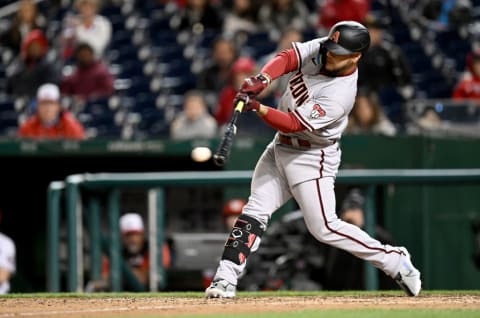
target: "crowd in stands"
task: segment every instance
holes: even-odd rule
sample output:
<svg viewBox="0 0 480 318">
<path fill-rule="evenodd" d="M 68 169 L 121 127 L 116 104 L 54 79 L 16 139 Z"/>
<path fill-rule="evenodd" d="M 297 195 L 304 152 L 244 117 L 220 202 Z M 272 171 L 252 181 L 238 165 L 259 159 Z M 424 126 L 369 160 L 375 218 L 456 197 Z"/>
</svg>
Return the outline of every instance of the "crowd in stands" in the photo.
<svg viewBox="0 0 480 318">
<path fill-rule="evenodd" d="M 213 138 L 220 135 L 232 112 L 232 100 L 242 80 L 255 73 L 278 52 L 291 46 L 292 42 L 322 37 L 334 23 L 345 19 L 361 22 L 370 29 L 371 47 L 359 63 L 358 98 L 347 133 L 394 135 L 419 131 L 407 129 L 412 122 L 421 122 L 422 116 L 432 116 L 439 122 L 450 120 L 445 109 L 452 106 L 471 107 L 480 101 L 480 25 L 476 22 L 480 9 L 480 0 L 430 0 L 401 2 L 386 0 L 228 0 L 80 0 L 56 1 L 11 0 L 0 9 L 0 120 L 0 135 L 4 138 L 27 138 L 19 128 L 39 111 L 38 90 L 44 84 L 57 86 L 61 92 L 57 101 L 61 108 L 60 114 L 66 113 L 82 127 L 84 138 L 120 138 L 125 139 L 170 138 L 176 139 Z M 274 106 L 285 90 L 289 77 L 285 76 L 276 81 L 259 97 Z M 29 134 L 28 138 L 74 137 L 69 134 Z M 465 111 L 465 120 L 471 123 L 474 115 L 480 120 L 479 106 L 475 113 Z M 462 124 L 461 115 L 454 118 Z M 248 128 L 241 131 L 248 134 Z"/>
</svg>

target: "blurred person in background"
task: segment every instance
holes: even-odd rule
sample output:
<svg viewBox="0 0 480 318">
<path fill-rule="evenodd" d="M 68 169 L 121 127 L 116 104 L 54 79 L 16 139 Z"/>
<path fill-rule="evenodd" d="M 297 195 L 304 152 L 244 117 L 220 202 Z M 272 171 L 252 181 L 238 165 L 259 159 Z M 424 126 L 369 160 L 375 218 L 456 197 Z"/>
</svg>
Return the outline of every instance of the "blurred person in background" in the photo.
<svg viewBox="0 0 480 318">
<path fill-rule="evenodd" d="M 237 58 L 238 54 L 236 46 L 232 38 L 224 36 L 218 36 L 213 43 L 211 58 L 207 63 L 206 67 L 202 70 L 198 76 L 197 87 L 199 89 L 208 91 L 217 94 L 228 82 L 230 78 L 230 73 L 231 67 Z"/>
<path fill-rule="evenodd" d="M 149 243 L 147 239 L 144 222 L 142 216 L 138 213 L 134 212 L 130 212 L 122 215 L 119 220 L 119 225 L 120 229 L 122 246 L 121 253 L 123 259 L 127 264 L 132 273 L 139 283 L 143 290 L 148 290 L 150 265 L 149 256 Z M 87 284 L 86 291 L 109 291 L 109 285 L 110 265 L 108 257 L 104 257 L 102 263 L 102 280 L 98 281 L 92 281 Z M 171 263 L 171 257 L 169 244 L 165 243 L 162 251 L 163 265 L 166 269 L 170 267 Z M 126 279 L 123 279 L 123 291 L 139 291 L 137 286 Z"/>
<path fill-rule="evenodd" d="M 198 138 L 202 138 L 209 139 L 215 137 L 217 134 L 217 124 L 215 119 L 208 111 L 207 104 L 201 91 L 191 90 L 184 95 L 183 111 L 177 114 L 170 127 L 170 137 L 174 140 L 186 140 Z"/>
<path fill-rule="evenodd" d="M 196 33 L 200 33 L 207 30 L 221 31 L 223 24 L 223 19 L 217 7 L 212 4 L 209 0 L 188 0 L 188 1 L 185 7 L 180 9 L 172 18 L 174 29 L 178 31 L 187 31 Z"/>
<path fill-rule="evenodd" d="M 397 133 L 397 128 L 388 118 L 385 114 L 378 96 L 375 92 L 364 89 L 359 89 L 356 97 L 354 106 L 349 116 L 348 125 L 346 129 L 346 134 L 377 134 L 389 136 L 395 136 Z"/>
<path fill-rule="evenodd" d="M 307 7 L 304 2 L 291 0 L 266 0 L 261 6 L 259 10 L 259 19 L 264 31 L 269 32 L 271 40 L 278 41 L 283 33 L 291 29 L 295 29 L 301 32 L 312 26 L 309 23 L 308 17 L 309 15 Z"/>
<path fill-rule="evenodd" d="M 223 211 L 223 218 L 225 227 L 227 232 L 231 231 L 231 230 L 237 219 L 241 214 L 244 206 L 247 203 L 245 199 L 238 198 L 234 198 L 229 200 L 224 204 Z"/>
<path fill-rule="evenodd" d="M 358 85 L 377 91 L 381 95 L 383 89 L 387 89 L 394 87 L 404 99 L 408 99 L 412 97 L 414 93 L 414 88 L 412 80 L 412 74 L 411 67 L 402 49 L 387 37 L 386 31 L 390 24 L 388 17 L 368 14 L 363 21 L 363 23 L 369 31 L 371 40 L 370 48 L 365 54 L 359 62 L 359 68 Z"/>
<path fill-rule="evenodd" d="M 12 277 L 16 271 L 16 247 L 14 241 L 8 236 L 0 232 L 0 295 L 10 293 L 10 281 Z M 0 210 L 0 224 L 2 215 Z"/>
<path fill-rule="evenodd" d="M 226 124 L 231 118 L 233 111 L 233 104 L 235 96 L 240 88 L 245 79 L 256 74 L 257 69 L 256 62 L 251 57 L 241 56 L 234 63 L 231 68 L 229 82 L 220 92 L 217 105 L 214 110 L 214 116 L 217 122 L 217 124 L 220 128 Z"/>
<path fill-rule="evenodd" d="M 465 100 L 465 99 L 478 101 L 480 104 L 480 49 L 476 49 L 468 53 L 466 57 L 466 64 L 467 68 L 455 86 L 451 97 L 455 100 Z"/>
<path fill-rule="evenodd" d="M 80 140 L 85 139 L 85 131 L 83 125 L 74 117 L 72 113 L 64 109 L 60 100 L 60 92 L 58 86 L 51 83 L 41 85 L 37 92 L 35 103 L 35 113 L 24 122 L 19 128 L 18 135 L 21 138 L 48 139 L 75 139 Z"/>
<path fill-rule="evenodd" d="M 75 99 L 86 101 L 99 98 L 110 97 L 114 92 L 114 77 L 106 63 L 102 60 L 96 57 L 92 46 L 88 43 L 79 43 L 76 48 L 74 53 L 75 61 L 75 66 L 71 74 L 64 76 L 60 85 L 62 94 L 72 97 Z"/>
<path fill-rule="evenodd" d="M 422 17 L 426 19 L 429 28 L 435 31 L 440 32 L 450 30 L 459 29 L 471 22 L 474 16 L 472 13 L 473 6 L 470 0 L 424 0 L 422 1 L 416 1 L 415 5 L 418 12 L 420 12 Z"/>
<path fill-rule="evenodd" d="M 370 0 L 325 0 L 319 2 L 318 8 L 319 16 L 318 14 L 317 30 L 320 35 L 326 35 L 327 31 L 336 23 L 345 20 L 350 20 L 362 23 L 366 16 L 371 11 Z"/>
<path fill-rule="evenodd" d="M 233 7 L 227 11 L 225 16 L 223 26 L 222 25 L 223 32 L 229 35 L 238 35 L 239 33 L 243 33 L 248 34 L 255 33 L 261 30 L 261 26 L 258 17 L 258 12 L 260 4 L 259 1 L 249 0 L 233 0 Z"/>
<path fill-rule="evenodd" d="M 52 62 L 47 59 L 47 54 L 49 50 L 49 43 L 43 31 L 39 29 L 33 29 L 25 38 L 22 43 L 21 54 L 18 58 L 13 61 L 7 72 L 7 93 L 12 95 L 17 98 L 22 97 L 32 99 L 35 97 L 37 90 L 42 84 L 49 83 L 59 84 L 62 76 L 60 65 L 53 61 Z"/>
<path fill-rule="evenodd" d="M 36 29 L 45 30 L 46 22 L 45 17 L 38 12 L 36 2 L 32 0 L 23 0 L 19 2 L 18 12 L 17 11 L 8 28 L 0 34 L 0 44 L 6 48 L 10 49 L 15 57 L 20 53 L 21 45 L 26 36 L 33 30 Z"/>
<path fill-rule="evenodd" d="M 100 0 L 75 0 L 74 7 L 77 13 L 75 14 L 67 14 L 64 19 L 63 26 L 59 41 L 63 57 L 66 60 L 70 59 L 74 53 L 75 48 L 78 43 L 88 43 L 92 48 L 96 58 L 103 58 L 106 50 L 111 42 L 112 34 L 112 22 L 107 18 L 99 13 L 101 3 Z"/>
</svg>

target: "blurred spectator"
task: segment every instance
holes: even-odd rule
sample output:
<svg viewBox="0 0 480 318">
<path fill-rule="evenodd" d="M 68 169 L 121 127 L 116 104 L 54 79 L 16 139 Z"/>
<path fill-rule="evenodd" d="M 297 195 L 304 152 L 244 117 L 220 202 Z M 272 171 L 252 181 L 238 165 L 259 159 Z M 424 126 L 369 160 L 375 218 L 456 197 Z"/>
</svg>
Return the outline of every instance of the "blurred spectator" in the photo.
<svg viewBox="0 0 480 318">
<path fill-rule="evenodd" d="M 78 43 L 88 43 L 92 48 L 97 58 L 102 58 L 111 41 L 112 33 L 112 24 L 108 17 L 99 14 L 100 6 L 100 0 L 75 0 L 75 7 L 77 14 L 67 14 L 64 19 L 62 32 L 60 36 L 60 44 L 64 60 L 70 59 L 73 53 L 75 48 Z"/>
<path fill-rule="evenodd" d="M 4 234 L 0 232 L 0 295 L 9 293 L 10 289 L 10 281 L 12 277 L 16 271 L 16 247 L 14 242 L 11 238 Z M 0 221 L 1 219 L 1 211 L 0 213 Z"/>
<path fill-rule="evenodd" d="M 234 198 L 229 200 L 224 204 L 223 211 L 223 217 L 225 228 L 227 232 L 231 230 L 233 227 L 237 219 L 241 214 L 244 206 L 247 202 L 246 200 L 239 198 Z"/>
<path fill-rule="evenodd" d="M 60 92 L 58 86 L 54 84 L 48 83 L 41 86 L 38 90 L 36 98 L 35 113 L 20 126 L 18 134 L 20 138 L 49 139 L 85 139 L 85 134 L 84 127 L 70 112 L 64 109 L 60 102 Z"/>
<path fill-rule="evenodd" d="M 473 17 L 472 11 L 473 7 L 470 0 L 423 0 L 416 3 L 417 9 L 421 14 L 429 23 L 430 28 L 436 31 L 444 31 L 450 29 L 458 29 L 466 25 L 472 21 Z"/>
<path fill-rule="evenodd" d="M 362 87 L 367 87 L 372 90 L 376 90 L 381 95 L 383 89 L 388 89 L 394 86 L 405 100 L 412 97 L 414 92 L 411 69 L 410 65 L 402 49 L 392 41 L 387 38 L 385 30 L 389 27 L 389 20 L 385 17 L 368 14 L 363 23 L 368 29 L 370 34 L 371 42 L 369 49 L 360 60 L 358 68 L 359 70 L 358 85 Z"/>
<path fill-rule="evenodd" d="M 220 36 L 214 41 L 212 49 L 211 60 L 207 62 L 207 64 L 203 71 L 198 75 L 197 88 L 203 90 L 218 93 L 229 81 L 231 67 L 237 57 L 237 50 L 235 44 L 231 38 Z"/>
<path fill-rule="evenodd" d="M 0 44 L 5 47 L 11 50 L 15 57 L 20 53 L 22 43 L 25 38 L 32 30 L 37 29 L 44 31 L 46 23 L 45 17 L 38 12 L 36 3 L 32 0 L 23 0 L 19 2 L 19 8 L 9 26 L 0 36 Z"/>
<path fill-rule="evenodd" d="M 179 113 L 173 121 L 170 128 L 170 137 L 174 140 L 183 140 L 199 138 L 211 139 L 217 135 L 217 125 L 215 119 L 208 111 L 207 104 L 201 91 L 193 90 L 185 94 L 183 106 L 183 111 Z"/>
<path fill-rule="evenodd" d="M 427 133 L 441 130 L 444 126 L 443 122 L 439 115 L 433 106 L 429 106 L 424 109 L 420 116 L 416 118 L 411 118 L 409 122 L 407 123 L 406 128 L 408 134 L 416 135 L 417 134 L 423 134 Z"/>
<path fill-rule="evenodd" d="M 325 267 L 325 278 L 324 287 L 328 290 L 366 290 L 365 273 L 364 269 L 365 263 L 360 261 L 353 255 L 345 251 L 329 246 L 326 252 L 325 257 L 326 262 Z M 342 220 L 357 226 L 363 229 L 365 226 L 365 198 L 361 189 L 355 187 L 349 190 L 343 201 L 339 215 Z M 378 224 L 375 224 L 375 233 L 371 234 L 382 243 L 391 245 L 394 243 L 391 234 Z M 394 289 L 396 284 L 392 279 L 383 273 L 379 273 L 379 289 Z"/>
<path fill-rule="evenodd" d="M 21 54 L 12 64 L 7 73 L 7 93 L 17 97 L 24 97 L 31 99 L 35 97 L 36 92 L 40 85 L 47 83 L 51 83 L 58 84 L 61 79 L 61 69 L 59 64 L 47 60 L 47 53 L 49 49 L 49 43 L 44 33 L 40 29 L 35 29 L 28 34 L 22 43 Z"/>
<path fill-rule="evenodd" d="M 325 0 L 320 2 L 318 9 L 319 14 L 318 21 L 318 33 L 326 35 L 329 29 L 336 23 L 345 20 L 351 20 L 359 22 L 363 22 L 366 16 L 370 11 L 370 0 Z"/>
<path fill-rule="evenodd" d="M 294 28 L 284 30 L 279 40 L 278 45 L 274 51 L 266 55 L 259 58 L 257 64 L 261 65 L 265 65 L 269 61 L 273 59 L 277 54 L 284 50 L 291 48 L 293 42 L 303 42 L 303 34 L 298 30 Z M 265 92 L 262 92 L 264 98 L 268 97 L 272 97 L 274 101 L 272 103 L 276 105 L 279 100 L 284 93 L 288 85 L 289 80 L 293 73 L 282 76 L 282 77 L 274 81 L 266 88 Z"/>
<path fill-rule="evenodd" d="M 71 74 L 64 77 L 61 82 L 61 90 L 62 94 L 86 101 L 111 96 L 114 92 L 114 77 L 110 71 L 108 66 L 104 61 L 99 59 L 95 56 L 93 48 L 87 43 L 79 43 L 76 47 L 74 55 L 76 67 L 73 70 Z"/>
<path fill-rule="evenodd" d="M 137 281 L 136 283 L 140 284 L 143 290 L 148 290 L 150 265 L 149 256 L 149 245 L 148 240 L 145 234 L 145 228 L 142 216 L 137 213 L 132 212 L 121 215 L 119 222 L 122 244 L 122 249 L 121 251 L 123 259 L 127 264 Z M 110 266 L 108 257 L 104 257 L 102 267 L 102 280 L 98 281 L 92 281 L 87 284 L 86 291 L 109 291 L 109 283 Z M 163 247 L 162 253 L 163 265 L 167 270 L 171 264 L 171 256 L 169 244 L 165 243 Z M 123 279 L 123 291 L 140 291 L 137 285 L 127 279 Z"/>
<path fill-rule="evenodd" d="M 467 99 L 476 100 L 480 102 L 480 49 L 476 49 L 468 53 L 466 59 L 466 63 L 467 69 L 462 76 L 454 88 L 452 98 L 456 100 L 462 100 Z"/>
<path fill-rule="evenodd" d="M 300 31 L 303 31 L 310 27 L 308 17 L 308 10 L 304 2 L 291 0 L 266 0 L 261 6 L 259 12 L 259 22 L 263 25 L 263 29 L 269 33 L 272 40 L 277 41 L 284 32 L 291 29 L 296 29 Z"/>
<path fill-rule="evenodd" d="M 377 134 L 389 136 L 394 136 L 397 132 L 395 125 L 388 119 L 384 112 L 378 96 L 374 91 L 371 91 L 360 89 L 357 94 L 354 106 L 349 116 L 349 120 L 347 128 L 345 132 L 347 134 Z"/>
<path fill-rule="evenodd" d="M 214 116 L 219 127 L 221 127 L 229 121 L 232 115 L 234 107 L 233 102 L 236 94 L 245 79 L 256 74 L 257 69 L 256 62 L 252 58 L 243 56 L 238 58 L 232 66 L 231 70 L 229 83 L 221 90 L 217 104 L 214 110 Z M 260 99 L 263 95 L 259 95 Z"/>
<path fill-rule="evenodd" d="M 178 31 L 189 31 L 197 34 L 202 32 L 205 30 L 210 30 L 221 31 L 223 24 L 223 19 L 218 9 L 207 0 L 188 0 L 186 7 L 182 8 L 179 12 L 172 17 L 173 27 Z"/>
<path fill-rule="evenodd" d="M 227 11 L 226 15 L 224 19 L 223 27 L 223 31 L 227 34 L 232 35 L 236 35 L 239 33 L 253 33 L 258 32 L 261 28 L 259 24 L 258 15 L 259 3 L 253 0 L 234 0 L 233 7 L 231 10 Z"/>
</svg>

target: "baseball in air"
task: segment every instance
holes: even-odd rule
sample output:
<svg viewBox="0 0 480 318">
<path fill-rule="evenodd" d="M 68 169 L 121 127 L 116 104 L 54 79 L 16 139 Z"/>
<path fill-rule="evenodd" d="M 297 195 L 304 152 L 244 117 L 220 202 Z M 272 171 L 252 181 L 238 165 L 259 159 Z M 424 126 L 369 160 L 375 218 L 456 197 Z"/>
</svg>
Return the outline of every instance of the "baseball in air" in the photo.
<svg viewBox="0 0 480 318">
<path fill-rule="evenodd" d="M 203 162 L 207 161 L 211 158 L 212 154 L 212 151 L 207 147 L 196 147 L 192 150 L 191 155 L 192 159 L 197 162 Z"/>
</svg>

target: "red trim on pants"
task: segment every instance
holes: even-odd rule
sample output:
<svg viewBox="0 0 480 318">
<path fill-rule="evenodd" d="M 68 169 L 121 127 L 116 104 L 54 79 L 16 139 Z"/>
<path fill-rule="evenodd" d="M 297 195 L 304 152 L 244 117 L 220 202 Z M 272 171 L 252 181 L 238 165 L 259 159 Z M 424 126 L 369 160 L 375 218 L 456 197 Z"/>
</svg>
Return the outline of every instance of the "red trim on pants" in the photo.
<svg viewBox="0 0 480 318">
<path fill-rule="evenodd" d="M 402 251 L 394 250 L 387 251 L 386 249 L 374 247 L 371 247 L 366 244 L 365 243 L 358 240 L 347 234 L 342 233 L 331 228 L 328 223 L 327 220 L 323 204 L 322 197 L 320 189 L 320 179 L 316 179 L 318 198 L 319 196 L 320 207 L 326 228 L 331 232 L 344 237 L 353 241 L 363 246 L 368 249 L 373 250 L 375 250 L 383 252 L 387 254 L 394 253 L 396 253 L 400 255 L 405 255 Z"/>
</svg>

